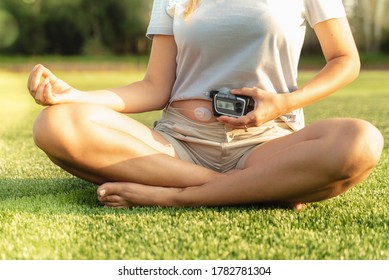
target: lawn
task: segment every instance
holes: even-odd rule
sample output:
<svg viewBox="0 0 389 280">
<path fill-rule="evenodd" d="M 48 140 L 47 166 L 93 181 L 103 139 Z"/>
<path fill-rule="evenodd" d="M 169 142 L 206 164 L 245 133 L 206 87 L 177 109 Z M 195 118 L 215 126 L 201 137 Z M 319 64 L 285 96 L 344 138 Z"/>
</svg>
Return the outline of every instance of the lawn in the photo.
<svg viewBox="0 0 389 280">
<path fill-rule="evenodd" d="M 31 134 L 32 124 L 41 108 L 33 102 L 26 90 L 27 72 L 19 69 L 19 71 L 0 70 L 0 159 L 0 259 L 44 259 L 77 260 L 94 259 L 142 259 L 146 260 L 241 259 L 283 259 L 304 260 L 319 259 L 389 259 L 389 197 L 388 193 L 389 139 L 389 71 L 364 71 L 356 82 L 329 98 L 306 109 L 307 123 L 331 116 L 356 117 L 368 120 L 377 126 L 385 136 L 386 144 L 380 164 L 366 181 L 340 197 L 319 203 L 313 203 L 299 212 L 281 208 L 260 206 L 181 209 L 153 207 L 142 207 L 131 209 L 107 209 L 99 206 L 95 193 L 97 186 L 73 177 L 56 167 L 34 145 Z M 83 71 L 58 69 L 56 73 L 74 86 L 84 89 L 104 88 L 124 84 L 142 77 L 142 70 L 124 68 L 119 71 L 113 69 Z M 134 116 L 149 125 L 161 114 L 157 112 Z M 313 72 L 301 72 L 301 82 L 309 78 Z"/>
</svg>

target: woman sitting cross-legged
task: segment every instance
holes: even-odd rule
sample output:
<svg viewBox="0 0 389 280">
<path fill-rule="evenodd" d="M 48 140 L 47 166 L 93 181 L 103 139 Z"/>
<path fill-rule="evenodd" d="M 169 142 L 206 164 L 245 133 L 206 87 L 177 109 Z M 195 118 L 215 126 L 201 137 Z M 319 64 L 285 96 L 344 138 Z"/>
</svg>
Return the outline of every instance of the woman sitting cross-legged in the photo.
<svg viewBox="0 0 389 280">
<path fill-rule="evenodd" d="M 152 49 L 144 79 L 118 88 L 92 91 L 80 91 L 58 78 L 48 69 L 38 64 L 29 75 L 28 88 L 36 102 L 46 107 L 38 117 L 34 126 L 34 140 L 54 163 L 74 175 L 100 185 L 97 190 L 98 200 L 107 207 L 129 207 L 139 205 L 185 206 L 212 206 L 278 202 L 299 206 L 303 203 L 325 200 L 340 195 L 368 177 L 379 160 L 383 146 L 383 136 L 374 126 L 364 120 L 347 118 L 327 119 L 305 126 L 302 108 L 325 98 L 351 82 L 358 76 L 360 67 L 359 57 L 341 0 L 270 1 L 256 0 L 203 1 L 189 0 L 155 0 L 147 35 L 152 41 Z M 298 64 L 307 24 L 313 28 L 320 42 L 326 64 L 311 80 L 300 86 L 296 85 Z M 153 128 L 148 128 L 125 114 L 165 109 L 163 115 Z"/>
</svg>

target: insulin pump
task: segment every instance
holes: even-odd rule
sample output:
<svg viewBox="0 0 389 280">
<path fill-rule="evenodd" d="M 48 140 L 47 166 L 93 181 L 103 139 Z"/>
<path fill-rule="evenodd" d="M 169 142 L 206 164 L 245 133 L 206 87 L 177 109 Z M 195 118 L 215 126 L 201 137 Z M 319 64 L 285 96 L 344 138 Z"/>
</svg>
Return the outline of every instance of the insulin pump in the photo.
<svg viewBox="0 0 389 280">
<path fill-rule="evenodd" d="M 251 97 L 239 95 L 235 95 L 231 94 L 229 89 L 225 88 L 218 90 L 210 90 L 210 96 L 212 100 L 212 104 L 213 112 L 215 116 L 223 116 L 223 115 L 237 118 L 245 115 L 249 112 L 253 110 L 255 105 L 254 101 Z"/>
</svg>

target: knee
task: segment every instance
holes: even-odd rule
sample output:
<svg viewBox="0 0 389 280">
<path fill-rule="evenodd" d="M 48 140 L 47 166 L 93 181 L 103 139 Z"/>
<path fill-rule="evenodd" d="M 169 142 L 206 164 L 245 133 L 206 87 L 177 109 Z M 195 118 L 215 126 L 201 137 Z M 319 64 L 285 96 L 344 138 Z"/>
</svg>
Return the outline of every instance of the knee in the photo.
<svg viewBox="0 0 389 280">
<path fill-rule="evenodd" d="M 370 172 L 377 164 L 381 156 L 384 143 L 383 137 L 379 130 L 373 125 L 366 121 L 355 119 L 347 119 L 342 122 L 336 130 L 337 138 L 337 147 L 335 155 L 338 159 L 339 166 L 337 166 L 341 172 L 341 174 L 345 179 L 352 178 L 361 177 L 363 173 Z"/>
<path fill-rule="evenodd" d="M 40 113 L 35 121 L 33 128 L 33 138 L 36 145 L 48 154 L 52 154 L 61 149 L 58 148 L 69 146 L 72 142 L 72 138 L 74 135 L 73 130 L 77 116 L 75 115 L 77 111 L 70 105 L 54 105 L 46 108 Z"/>
</svg>

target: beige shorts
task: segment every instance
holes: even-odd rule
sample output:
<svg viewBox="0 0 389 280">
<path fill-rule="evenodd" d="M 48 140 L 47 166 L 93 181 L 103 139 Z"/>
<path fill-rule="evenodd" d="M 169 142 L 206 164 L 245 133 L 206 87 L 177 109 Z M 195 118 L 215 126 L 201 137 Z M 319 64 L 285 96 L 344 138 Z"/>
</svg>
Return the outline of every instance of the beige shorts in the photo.
<svg viewBox="0 0 389 280">
<path fill-rule="evenodd" d="M 205 123 L 192 120 L 179 113 L 177 109 L 170 107 L 164 111 L 161 120 L 156 123 L 155 130 L 162 134 L 173 146 L 179 158 L 185 161 L 191 162 L 219 172 L 226 172 L 233 169 L 243 169 L 246 160 L 255 148 L 267 141 L 271 140 L 293 133 L 293 130 L 285 123 L 281 121 L 271 121 L 259 127 L 252 127 L 245 129 L 233 129 L 227 128 L 221 122 Z"/>
</svg>

